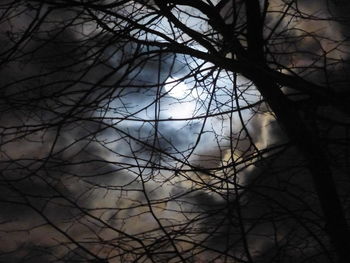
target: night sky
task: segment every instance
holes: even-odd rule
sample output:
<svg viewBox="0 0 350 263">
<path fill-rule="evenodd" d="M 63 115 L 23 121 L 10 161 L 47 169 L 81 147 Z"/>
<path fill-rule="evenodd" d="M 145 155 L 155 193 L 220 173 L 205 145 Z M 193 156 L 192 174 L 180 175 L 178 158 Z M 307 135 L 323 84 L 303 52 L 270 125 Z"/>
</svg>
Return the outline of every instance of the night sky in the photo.
<svg viewBox="0 0 350 263">
<path fill-rule="evenodd" d="M 191 29 L 203 35 L 196 41 L 172 24 L 151 4 L 151 10 L 133 0 L 115 7 L 111 4 L 124 1 L 101 1 L 85 5 L 80 1 L 1 1 L 0 6 L 0 166 L 0 262 L 283 262 L 335 262 L 336 254 L 327 235 L 327 228 L 313 183 L 308 160 L 290 138 L 265 99 L 248 76 L 214 63 L 217 59 L 246 63 L 225 50 L 229 45 L 219 33 L 209 34 L 213 26 L 202 12 L 174 1 L 174 15 Z M 280 85 L 284 95 L 298 107 L 298 113 L 326 153 L 345 215 L 349 214 L 349 115 L 347 109 L 349 78 L 349 31 L 348 4 L 343 1 L 285 1 L 273 0 L 267 8 L 263 33 L 266 40 L 266 63 L 271 71 L 293 76 L 322 87 L 339 97 L 322 103 L 306 92 Z M 232 25 L 242 46 L 246 47 L 245 1 L 236 1 L 235 8 L 229 3 L 216 10 L 224 22 Z M 162 34 L 145 33 L 129 21 L 134 21 Z M 217 49 L 217 55 L 202 44 L 203 39 Z M 208 56 L 211 60 L 187 52 L 185 47 Z M 202 3 L 217 5 L 217 1 L 197 1 Z M 157 45 L 145 44 L 145 41 L 161 43 Z"/>
</svg>

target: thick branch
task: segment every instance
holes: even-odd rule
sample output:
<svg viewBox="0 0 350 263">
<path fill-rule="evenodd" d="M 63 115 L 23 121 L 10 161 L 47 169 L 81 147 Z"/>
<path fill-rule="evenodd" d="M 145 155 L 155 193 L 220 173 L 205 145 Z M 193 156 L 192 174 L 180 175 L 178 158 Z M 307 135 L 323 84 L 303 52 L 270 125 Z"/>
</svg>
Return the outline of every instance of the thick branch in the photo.
<svg viewBox="0 0 350 263">
<path fill-rule="evenodd" d="M 264 52 L 263 45 L 264 44 L 263 37 L 263 21 L 260 10 L 259 0 L 245 0 L 246 5 L 247 27 L 247 34 L 248 52 L 250 57 L 256 60 L 263 60 L 264 56 Z"/>
</svg>

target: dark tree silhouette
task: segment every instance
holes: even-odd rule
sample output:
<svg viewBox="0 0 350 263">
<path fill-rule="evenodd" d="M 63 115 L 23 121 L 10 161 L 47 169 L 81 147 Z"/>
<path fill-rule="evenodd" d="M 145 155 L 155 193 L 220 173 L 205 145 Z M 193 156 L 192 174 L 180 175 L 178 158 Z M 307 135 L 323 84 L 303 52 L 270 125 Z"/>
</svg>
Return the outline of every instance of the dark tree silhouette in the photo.
<svg viewBox="0 0 350 263">
<path fill-rule="evenodd" d="M 346 1 L 245 0 L 135 0 L 5 0 L 0 2 L 0 63 L 1 67 L 0 126 L 1 135 L 0 150 L 1 179 L 0 262 L 332 262 L 348 262 L 350 245 L 348 223 L 349 211 L 350 114 L 349 101 L 349 5 Z"/>
</svg>

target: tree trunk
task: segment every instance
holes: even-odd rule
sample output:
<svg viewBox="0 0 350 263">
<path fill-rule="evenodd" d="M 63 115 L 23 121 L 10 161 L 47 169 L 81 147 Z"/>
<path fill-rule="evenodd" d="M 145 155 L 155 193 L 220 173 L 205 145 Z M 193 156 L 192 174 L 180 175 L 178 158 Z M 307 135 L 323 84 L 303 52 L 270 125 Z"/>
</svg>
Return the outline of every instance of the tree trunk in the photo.
<svg viewBox="0 0 350 263">
<path fill-rule="evenodd" d="M 272 110 L 276 115 L 279 122 L 282 126 L 286 133 L 303 155 L 306 160 L 313 179 L 313 183 L 321 205 L 322 210 L 324 214 L 326 223 L 326 230 L 339 258 L 339 262 L 344 263 L 349 262 L 350 243 L 349 240 L 350 236 L 344 212 L 340 202 L 327 157 L 320 143 L 318 136 L 304 123 L 300 114 L 294 105 L 282 92 L 276 84 L 262 76 L 255 76 L 254 82 L 261 93 L 268 103 Z"/>
</svg>

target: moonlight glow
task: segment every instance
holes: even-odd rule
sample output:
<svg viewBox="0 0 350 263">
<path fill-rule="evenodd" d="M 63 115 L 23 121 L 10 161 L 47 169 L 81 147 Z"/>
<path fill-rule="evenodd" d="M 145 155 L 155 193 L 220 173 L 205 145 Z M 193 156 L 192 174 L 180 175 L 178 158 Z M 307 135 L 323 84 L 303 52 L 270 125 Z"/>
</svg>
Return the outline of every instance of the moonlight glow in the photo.
<svg viewBox="0 0 350 263">
<path fill-rule="evenodd" d="M 189 93 L 189 87 L 182 81 L 180 81 L 171 77 L 169 77 L 166 82 L 166 83 L 164 87 L 166 92 L 171 96 L 178 99 L 183 98 Z"/>
</svg>

